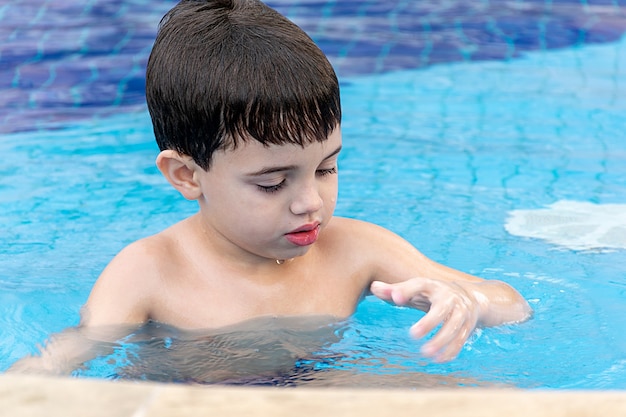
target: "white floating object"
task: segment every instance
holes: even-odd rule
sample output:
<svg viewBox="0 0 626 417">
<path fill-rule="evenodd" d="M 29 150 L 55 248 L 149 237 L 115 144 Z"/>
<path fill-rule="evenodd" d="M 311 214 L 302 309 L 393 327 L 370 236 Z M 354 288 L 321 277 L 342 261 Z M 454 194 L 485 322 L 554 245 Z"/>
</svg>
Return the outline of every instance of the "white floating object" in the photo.
<svg viewBox="0 0 626 417">
<path fill-rule="evenodd" d="M 514 210 L 510 212 L 505 228 L 510 234 L 525 237 L 543 239 L 553 244 L 575 250 L 581 250 L 626 249 L 626 204 L 596 204 L 588 202 L 569 201 L 565 200 L 549 205 L 546 209 L 524 210 Z"/>
</svg>

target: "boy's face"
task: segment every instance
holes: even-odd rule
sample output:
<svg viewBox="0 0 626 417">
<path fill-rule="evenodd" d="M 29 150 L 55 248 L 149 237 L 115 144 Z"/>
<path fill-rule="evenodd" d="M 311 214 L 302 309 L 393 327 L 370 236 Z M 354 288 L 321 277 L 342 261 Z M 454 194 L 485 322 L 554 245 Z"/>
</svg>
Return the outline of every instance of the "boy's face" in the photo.
<svg viewBox="0 0 626 417">
<path fill-rule="evenodd" d="M 265 146 L 251 139 L 234 150 L 218 151 L 213 155 L 211 169 L 197 172 L 202 192 L 199 200 L 204 224 L 209 230 L 212 242 L 223 255 L 231 255 L 238 258 L 245 257 L 254 262 L 261 262 L 288 259 L 305 254 L 317 240 L 320 232 L 330 220 L 335 208 L 338 189 L 337 170 L 337 161 L 342 142 L 341 131 L 338 126 L 325 142 L 314 142 L 303 147 L 289 144 Z"/>
</svg>

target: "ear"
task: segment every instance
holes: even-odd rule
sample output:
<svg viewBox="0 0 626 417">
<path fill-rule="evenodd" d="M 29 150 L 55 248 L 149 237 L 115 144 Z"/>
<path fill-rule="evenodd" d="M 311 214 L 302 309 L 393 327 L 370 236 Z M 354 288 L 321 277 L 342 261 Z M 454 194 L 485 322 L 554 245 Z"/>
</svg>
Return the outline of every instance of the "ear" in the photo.
<svg viewBox="0 0 626 417">
<path fill-rule="evenodd" d="M 164 150 L 159 153 L 156 160 L 156 164 L 159 170 L 172 186 L 182 194 L 187 200 L 197 200 L 202 194 L 200 185 L 196 178 L 195 174 L 196 170 L 201 169 L 190 157 L 180 154 L 173 150 Z"/>
</svg>

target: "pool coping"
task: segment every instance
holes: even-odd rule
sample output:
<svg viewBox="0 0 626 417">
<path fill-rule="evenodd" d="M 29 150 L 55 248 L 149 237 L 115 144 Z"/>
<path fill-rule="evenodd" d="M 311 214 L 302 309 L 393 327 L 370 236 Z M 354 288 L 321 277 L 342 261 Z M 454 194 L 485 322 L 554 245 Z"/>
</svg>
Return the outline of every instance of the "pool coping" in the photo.
<svg viewBox="0 0 626 417">
<path fill-rule="evenodd" d="M 15 417 L 37 416 L 58 417 L 76 416 L 111 417 L 185 417 L 211 414 L 222 417 L 248 417 L 252 415 L 291 416 L 302 414 L 308 417 L 337 416 L 359 417 L 392 415 L 396 417 L 423 415 L 446 417 L 450 416 L 511 417 L 611 416 L 626 415 L 626 391 L 567 391 L 471 388 L 473 389 L 390 389 L 237 387 L 184 385 L 146 382 L 128 382 L 10 374 L 0 375 L 0 406 L 4 415 Z"/>
</svg>

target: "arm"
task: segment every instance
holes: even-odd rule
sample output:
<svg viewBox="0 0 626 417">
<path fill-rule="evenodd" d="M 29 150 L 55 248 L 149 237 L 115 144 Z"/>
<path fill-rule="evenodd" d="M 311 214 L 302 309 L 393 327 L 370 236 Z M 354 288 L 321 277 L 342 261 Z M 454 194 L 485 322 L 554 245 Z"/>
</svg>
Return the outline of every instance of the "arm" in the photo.
<svg viewBox="0 0 626 417">
<path fill-rule="evenodd" d="M 530 318 L 531 310 L 524 298 L 512 287 L 501 281 L 482 279 L 442 265 L 427 258 L 408 242 L 390 231 L 374 225 L 348 219 L 345 226 L 350 228 L 353 241 L 359 242 L 356 248 L 370 263 L 372 281 L 370 287 L 372 294 L 386 301 L 402 306 L 409 306 L 428 313 L 411 328 L 411 334 L 416 337 L 424 337 L 438 326 L 442 325 L 436 335 L 422 347 L 423 353 L 440 361 L 450 360 L 457 356 L 467 339 L 477 326 L 495 326 L 507 323 L 520 322 Z"/>
<path fill-rule="evenodd" d="M 37 373 L 59 375 L 68 375 L 86 361 L 111 352 L 113 343 L 130 333 L 149 318 L 146 292 L 148 288 L 145 281 L 146 273 L 152 268 L 146 255 L 146 247 L 141 243 L 135 243 L 121 251 L 105 269 L 94 285 L 88 300 L 81 312 L 81 320 L 79 326 L 67 329 L 50 337 L 38 356 L 27 356 L 17 361 L 8 370 L 12 372 Z"/>
<path fill-rule="evenodd" d="M 112 325 L 136 325 L 144 323 L 150 318 L 150 295 L 155 281 L 159 279 L 149 240 L 144 239 L 133 243 L 125 248 L 113 258 L 101 274 L 94 285 L 82 312 L 81 326 L 93 328 Z"/>
<path fill-rule="evenodd" d="M 86 362 L 97 357 L 111 353 L 114 347 L 113 343 L 126 334 L 130 333 L 134 329 L 111 328 L 94 329 L 80 326 L 69 328 L 60 333 L 51 336 L 38 355 L 26 356 L 15 362 L 7 371 L 10 372 L 67 376 Z"/>
</svg>

